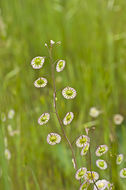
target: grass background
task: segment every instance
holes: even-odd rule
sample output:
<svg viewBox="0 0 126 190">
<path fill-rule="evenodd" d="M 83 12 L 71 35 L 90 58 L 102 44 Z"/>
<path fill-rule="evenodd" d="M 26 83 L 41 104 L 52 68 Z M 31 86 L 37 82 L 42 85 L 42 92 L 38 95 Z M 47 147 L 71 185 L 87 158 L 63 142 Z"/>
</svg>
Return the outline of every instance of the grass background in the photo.
<svg viewBox="0 0 126 190">
<path fill-rule="evenodd" d="M 0 123 L 0 166 L 3 172 L 0 182 L 0 189 L 9 190 L 23 189 L 30 190 L 36 189 L 37 190 L 70 190 L 79 188 L 79 184 L 74 178 L 75 173 L 71 161 L 71 154 L 65 142 L 51 148 L 46 142 L 46 137 L 49 132 L 57 132 L 61 133 L 60 128 L 54 115 L 51 115 L 51 119 L 47 126 L 41 127 L 37 124 L 37 119 L 42 113 L 51 109 L 52 101 L 50 66 L 47 58 L 43 69 L 36 71 L 31 68 L 30 62 L 33 57 L 40 55 L 49 57 L 46 49 L 43 44 L 51 39 L 55 41 L 62 41 L 62 46 L 55 48 L 54 58 L 65 59 L 67 63 L 64 71 L 60 74 L 56 74 L 57 89 L 63 88 L 68 85 L 76 89 L 78 94 L 77 98 L 71 101 L 64 100 L 60 93 L 58 93 L 58 107 L 61 118 L 69 111 L 75 112 L 75 118 L 71 126 L 67 127 L 65 130 L 71 141 L 77 136 L 84 133 L 83 123 L 90 121 L 89 112 L 90 107 L 95 106 L 104 112 L 99 118 L 99 123 L 92 135 L 92 150 L 93 170 L 97 171 L 101 174 L 100 179 L 105 178 L 116 183 L 116 189 L 126 189 L 126 182 L 118 177 L 119 169 L 126 166 L 125 160 L 118 169 L 115 165 L 115 158 L 108 155 L 106 159 L 110 160 L 109 168 L 105 172 L 101 172 L 95 165 L 96 158 L 94 152 L 97 145 L 106 143 L 110 147 L 113 154 L 122 153 L 125 155 L 126 145 L 126 125 L 125 120 L 122 126 L 115 128 L 112 121 L 113 114 L 120 113 L 125 117 L 126 113 L 126 20 L 126 1 L 124 0 L 61 0 L 0 0 L 0 82 L 0 112 L 5 112 L 6 116 L 10 109 L 14 109 L 16 113 L 13 120 L 7 120 Z M 48 88 L 42 89 L 35 89 L 33 83 L 35 79 L 40 76 L 45 76 L 49 81 Z M 9 162 L 4 158 L 4 138 L 6 135 L 8 139 L 8 147 L 11 152 L 12 158 Z M 7 124 L 11 124 L 14 129 L 19 127 L 21 132 L 19 136 L 10 137 L 7 132 Z M 85 159 L 80 158 L 80 151 L 75 148 L 79 167 L 87 165 L 88 157 Z M 110 142 L 110 136 L 115 136 L 114 141 Z"/>
</svg>

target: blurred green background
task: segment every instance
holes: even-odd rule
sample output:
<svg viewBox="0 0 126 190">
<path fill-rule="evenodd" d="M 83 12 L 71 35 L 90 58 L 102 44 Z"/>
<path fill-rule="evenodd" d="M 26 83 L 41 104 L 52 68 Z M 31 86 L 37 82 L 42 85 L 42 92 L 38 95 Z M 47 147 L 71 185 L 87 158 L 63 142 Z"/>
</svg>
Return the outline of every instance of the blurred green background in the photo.
<svg viewBox="0 0 126 190">
<path fill-rule="evenodd" d="M 116 189 L 126 189 L 126 181 L 119 178 L 119 171 L 122 167 L 126 167 L 125 159 L 122 166 L 117 168 L 114 163 L 114 158 L 107 157 L 110 162 L 109 168 L 105 172 L 101 172 L 95 165 L 96 158 L 94 152 L 97 145 L 106 143 L 108 146 L 112 147 L 112 151 L 116 151 L 125 155 L 126 145 L 126 125 L 125 121 L 117 128 L 113 127 L 113 122 L 112 118 L 115 113 L 121 113 L 125 118 L 126 112 L 126 0 L 0 0 L 0 98 L 0 112 L 7 114 L 10 109 L 15 109 L 15 114 L 14 119 L 5 121 L 0 123 L 0 168 L 2 168 L 2 175 L 0 179 L 0 190 L 35 190 L 68 190 L 79 189 L 79 183 L 74 179 L 75 172 L 71 160 L 71 154 L 65 141 L 56 146 L 49 146 L 46 142 L 46 137 L 49 132 L 56 132 L 61 133 L 60 127 L 54 114 L 52 114 L 47 126 L 38 126 L 37 121 L 38 117 L 44 112 L 51 110 L 52 101 L 51 78 L 51 73 L 47 50 L 43 44 L 51 39 L 55 41 L 61 41 L 62 45 L 55 48 L 54 55 L 55 59 L 66 59 L 66 69 L 61 73 L 56 74 L 56 81 L 58 90 L 70 85 L 76 89 L 78 94 L 75 100 L 69 101 L 62 98 L 60 90 L 58 94 L 58 108 L 61 119 L 69 111 L 74 111 L 75 118 L 70 126 L 65 128 L 67 134 L 72 142 L 79 134 L 85 134 L 83 124 L 91 120 L 89 114 L 89 110 L 93 105 L 104 112 L 99 118 L 98 124 L 92 135 L 92 161 L 93 169 L 101 174 L 100 179 L 104 178 L 116 183 Z M 47 57 L 44 67 L 40 71 L 33 70 L 30 64 L 31 59 L 39 55 Z M 41 89 L 36 89 L 32 83 L 40 76 L 44 76 L 48 79 L 49 83 L 48 87 Z M 87 165 L 88 157 L 81 159 L 80 152 L 74 145 L 79 167 L 85 166 L 89 169 Z M 6 135 L 8 142 L 8 148 L 11 153 L 11 158 L 8 162 L 4 156 L 4 139 Z M 20 135 L 9 136 L 7 129 L 9 124 L 15 129 L 20 128 Z M 113 143 L 109 140 L 112 135 L 116 137 Z"/>
</svg>

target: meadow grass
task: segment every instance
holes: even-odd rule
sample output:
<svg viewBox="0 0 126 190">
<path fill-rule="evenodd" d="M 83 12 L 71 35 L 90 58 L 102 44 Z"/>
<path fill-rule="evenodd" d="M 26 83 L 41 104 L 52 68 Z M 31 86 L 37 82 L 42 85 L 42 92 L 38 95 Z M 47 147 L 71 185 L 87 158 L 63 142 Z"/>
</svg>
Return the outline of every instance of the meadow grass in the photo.
<svg viewBox="0 0 126 190">
<path fill-rule="evenodd" d="M 126 21 L 126 0 L 75 0 L 64 1 L 56 0 L 21 0 L 0 0 L 0 7 L 0 79 L 1 83 L 0 88 L 0 111 L 7 114 L 10 109 L 15 109 L 15 116 L 13 120 L 8 119 L 4 122 L 0 122 L 0 166 L 3 172 L 0 182 L 0 189 L 9 190 L 23 189 L 30 190 L 34 189 L 39 190 L 65 190 L 78 189 L 79 185 L 75 179 L 75 172 L 72 165 L 71 158 L 71 154 L 67 147 L 66 142 L 52 148 L 47 144 L 46 139 L 47 134 L 53 131 L 60 133 L 60 128 L 56 118 L 53 114 L 47 127 L 39 126 L 37 122 L 38 117 L 43 113 L 51 109 L 52 101 L 52 94 L 51 87 L 44 89 L 35 89 L 33 83 L 39 76 L 44 75 L 51 82 L 51 72 L 48 58 L 42 71 L 34 71 L 31 67 L 30 63 L 33 57 L 40 55 L 44 56 L 48 56 L 44 43 L 50 40 L 61 41 L 62 45 L 54 50 L 54 58 L 66 59 L 66 68 L 62 74 L 56 74 L 57 89 L 63 88 L 68 85 L 74 87 L 77 91 L 77 97 L 75 101 L 68 101 L 63 99 L 59 92 L 58 97 L 58 108 L 61 119 L 71 109 L 75 114 L 75 118 L 71 126 L 65 129 L 71 141 L 77 136 L 84 133 L 84 129 L 83 124 L 91 120 L 89 113 L 90 107 L 95 106 L 103 111 L 95 130 L 92 135 L 92 148 L 93 170 L 96 170 L 94 150 L 97 145 L 105 143 L 109 146 L 112 146 L 112 151 L 122 153 L 126 156 L 125 150 L 126 144 L 126 122 L 121 126 L 113 128 L 112 118 L 115 113 L 121 113 L 125 118 L 126 114 L 126 52 L 126 29 L 125 25 Z M 126 188 L 126 182 L 118 176 L 119 171 L 115 164 L 114 158 L 107 158 L 112 161 L 106 172 L 101 172 L 102 176 L 116 183 L 116 188 L 121 190 Z M 8 144 L 12 157 L 9 163 L 4 156 L 4 136 L 6 135 L 8 139 Z M 8 124 L 12 125 L 14 129 L 20 127 L 20 135 L 12 137 L 8 136 L 7 129 Z M 86 164 L 86 160 L 81 158 L 78 149 L 76 152 L 78 163 L 80 167 Z M 116 137 L 113 143 L 110 140 L 110 135 Z M 126 167 L 126 161 L 123 166 Z"/>
</svg>

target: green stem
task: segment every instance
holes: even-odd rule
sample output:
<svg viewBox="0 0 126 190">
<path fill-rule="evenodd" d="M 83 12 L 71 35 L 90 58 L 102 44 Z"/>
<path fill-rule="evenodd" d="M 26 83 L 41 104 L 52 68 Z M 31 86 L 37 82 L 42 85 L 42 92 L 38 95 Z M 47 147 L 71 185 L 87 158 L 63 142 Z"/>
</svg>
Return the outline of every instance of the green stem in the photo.
<svg viewBox="0 0 126 190">
<path fill-rule="evenodd" d="M 58 113 L 56 101 L 56 88 L 55 79 L 54 68 L 55 64 L 53 64 L 52 51 L 52 47 L 51 45 L 49 52 L 50 58 L 50 62 L 52 67 L 51 71 L 52 69 L 52 74 L 53 88 L 53 100 L 55 112 L 57 118 L 61 128 L 63 135 L 67 142 L 72 153 L 72 156 L 74 160 L 75 164 L 75 168 L 77 171 L 77 164 L 74 151 L 71 143 L 66 134 L 61 120 Z"/>
</svg>

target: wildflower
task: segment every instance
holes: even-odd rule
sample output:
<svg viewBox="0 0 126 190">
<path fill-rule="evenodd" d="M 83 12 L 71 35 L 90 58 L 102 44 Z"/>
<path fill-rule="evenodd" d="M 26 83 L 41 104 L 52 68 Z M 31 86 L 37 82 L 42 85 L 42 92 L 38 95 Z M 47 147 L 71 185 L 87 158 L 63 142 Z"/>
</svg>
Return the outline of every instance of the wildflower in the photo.
<svg viewBox="0 0 126 190">
<path fill-rule="evenodd" d="M 117 165 L 120 165 L 122 163 L 123 159 L 123 154 L 119 154 L 118 156 L 117 154 L 117 158 L 116 161 Z"/>
<path fill-rule="evenodd" d="M 98 159 L 96 162 L 97 167 L 101 168 L 99 169 L 105 170 L 107 168 L 107 164 L 104 160 Z"/>
<path fill-rule="evenodd" d="M 18 130 L 14 130 L 10 132 L 10 136 L 19 135 L 20 133 L 20 131 Z"/>
<path fill-rule="evenodd" d="M 61 45 L 61 41 L 59 41 L 55 44 Z"/>
<path fill-rule="evenodd" d="M 86 155 L 90 145 L 87 141 L 84 145 L 82 150 L 81 153 L 82 156 Z"/>
<path fill-rule="evenodd" d="M 81 185 L 79 190 L 87 190 L 88 187 L 90 183 L 88 181 L 84 181 L 86 182 L 82 183 L 82 185 Z"/>
<path fill-rule="evenodd" d="M 117 125 L 119 125 L 123 122 L 124 118 L 123 116 L 119 114 L 115 114 L 113 118 L 114 123 Z"/>
<path fill-rule="evenodd" d="M 4 122 L 6 121 L 6 116 L 4 112 L 2 113 L 1 114 L 1 121 Z"/>
<path fill-rule="evenodd" d="M 45 60 L 45 58 L 43 57 L 38 56 L 38 57 L 33 58 L 31 62 L 31 64 L 34 69 L 38 69 L 42 68 L 43 64 Z"/>
<path fill-rule="evenodd" d="M 98 117 L 100 113 L 100 112 L 97 108 L 93 107 L 91 109 L 90 107 L 89 115 L 94 118 Z"/>
<path fill-rule="evenodd" d="M 87 168 L 83 167 L 79 169 L 78 169 L 75 175 L 75 177 L 78 181 L 79 180 L 83 178 L 84 178 L 85 174 L 86 176 Z"/>
<path fill-rule="evenodd" d="M 74 115 L 73 112 L 68 112 L 64 118 L 63 121 L 64 125 L 67 125 L 71 123 L 73 119 Z"/>
<path fill-rule="evenodd" d="M 97 180 L 99 179 L 99 174 L 96 172 L 94 171 L 90 172 L 92 171 L 87 171 L 85 178 L 85 180 L 89 181 L 89 183 L 93 183 Z"/>
<path fill-rule="evenodd" d="M 56 70 L 57 72 L 61 72 L 64 68 L 66 63 L 65 60 L 59 60 L 56 66 Z"/>
<path fill-rule="evenodd" d="M 34 82 L 34 86 L 38 88 L 45 87 L 47 84 L 47 79 L 42 77 L 39 78 Z"/>
<path fill-rule="evenodd" d="M 54 145 L 60 143 L 61 139 L 61 136 L 59 134 L 55 133 L 50 133 L 49 135 L 48 133 L 47 139 L 47 143 L 51 145 Z"/>
<path fill-rule="evenodd" d="M 123 168 L 120 172 L 120 177 L 122 178 L 126 178 L 126 168 Z"/>
<path fill-rule="evenodd" d="M 39 125 L 43 125 L 47 123 L 48 122 L 50 118 L 50 114 L 48 113 L 44 113 L 39 117 L 38 122 Z"/>
<path fill-rule="evenodd" d="M 46 42 L 45 45 L 46 48 L 48 46 Z"/>
<path fill-rule="evenodd" d="M 95 187 L 97 186 L 99 190 L 103 190 L 107 188 L 108 184 L 108 182 L 107 181 L 103 179 L 104 180 L 98 180 L 96 183 L 96 186 L 94 185 L 94 190 L 97 190 L 97 188 Z"/>
<path fill-rule="evenodd" d="M 5 156 L 7 160 L 10 160 L 11 159 L 11 155 L 10 151 L 6 148 L 5 151 Z"/>
<path fill-rule="evenodd" d="M 50 40 L 50 44 L 52 45 L 56 43 L 52 40 Z"/>
<path fill-rule="evenodd" d="M 8 125 L 7 129 L 9 134 L 13 131 L 12 126 L 10 125 Z"/>
<path fill-rule="evenodd" d="M 100 145 L 96 150 L 96 156 L 101 156 L 107 152 L 108 150 L 108 149 L 107 145 Z"/>
<path fill-rule="evenodd" d="M 70 87 L 67 87 L 62 90 L 62 95 L 65 97 L 63 98 L 70 99 L 74 99 L 76 96 L 76 90 L 75 89 Z"/>
<path fill-rule="evenodd" d="M 107 188 L 108 190 L 112 190 L 114 187 L 114 185 L 108 181 L 107 180 L 108 183 Z"/>
<path fill-rule="evenodd" d="M 15 114 L 15 112 L 12 108 L 8 113 L 8 117 L 9 119 L 13 119 L 13 118 Z"/>
<path fill-rule="evenodd" d="M 76 142 L 76 146 L 80 148 L 84 147 L 84 145 L 88 142 L 89 143 L 90 142 L 90 138 L 89 137 L 85 135 L 81 135 L 77 140 Z"/>
<path fill-rule="evenodd" d="M 74 169 L 76 169 L 76 166 L 74 158 L 72 158 L 72 161 Z"/>
</svg>

